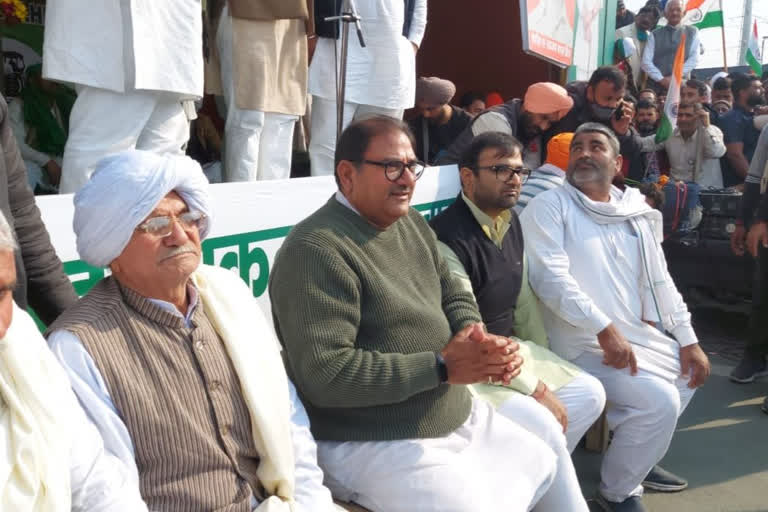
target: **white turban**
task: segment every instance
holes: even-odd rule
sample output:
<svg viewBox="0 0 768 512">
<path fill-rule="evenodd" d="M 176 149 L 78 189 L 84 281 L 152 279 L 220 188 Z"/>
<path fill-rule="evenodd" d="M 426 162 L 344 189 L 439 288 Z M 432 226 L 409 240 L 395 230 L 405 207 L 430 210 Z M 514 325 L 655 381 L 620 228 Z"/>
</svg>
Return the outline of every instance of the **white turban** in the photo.
<svg viewBox="0 0 768 512">
<path fill-rule="evenodd" d="M 77 240 L 77 249 L 81 259 L 93 266 L 105 267 L 120 255 L 130 240 L 135 229 L 156 207 L 159 202 L 171 191 L 177 192 L 190 210 L 199 211 L 206 215 L 206 220 L 200 227 L 200 238 L 204 239 L 209 230 L 211 214 L 207 180 L 199 164 L 187 156 L 161 155 L 141 150 L 129 150 L 103 159 L 98 164 L 91 178 L 74 197 L 75 211 L 73 225 Z"/>
</svg>

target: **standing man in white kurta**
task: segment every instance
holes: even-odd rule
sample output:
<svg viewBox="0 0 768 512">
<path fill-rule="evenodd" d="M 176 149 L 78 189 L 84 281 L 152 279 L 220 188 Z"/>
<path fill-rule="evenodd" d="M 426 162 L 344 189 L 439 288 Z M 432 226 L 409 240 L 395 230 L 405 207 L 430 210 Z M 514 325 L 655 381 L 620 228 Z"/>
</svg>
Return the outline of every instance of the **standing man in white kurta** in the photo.
<svg viewBox="0 0 768 512">
<path fill-rule="evenodd" d="M 182 148 L 189 138 L 188 113 L 194 108 L 184 108 L 182 102 L 201 97 L 203 92 L 202 13 L 200 0 L 112 0 L 95 2 L 87 0 L 58 0 L 48 4 L 46 11 L 43 78 L 74 84 L 78 94 L 70 119 L 69 137 L 64 152 L 60 193 L 74 193 L 87 182 L 100 158 L 131 148 L 183 155 Z"/>
<path fill-rule="evenodd" d="M 216 28 L 213 58 L 206 79 L 207 92 L 224 95 L 227 106 L 224 159 L 226 181 L 249 181 L 290 178 L 290 174 L 295 122 L 306 112 L 308 62 L 307 35 L 314 31 L 311 0 L 227 0 L 221 13 L 213 18 Z"/>
<path fill-rule="evenodd" d="M 614 435 L 602 465 L 598 502 L 608 511 L 645 512 L 641 498 L 644 485 L 662 491 L 682 490 L 688 483 L 656 466 L 668 449 L 678 419 L 698 387 L 707 379 L 710 369 L 708 359 L 700 347 L 688 311 L 669 274 L 661 247 L 662 221 L 660 213 L 648 207 L 641 192 L 629 187 L 623 192 L 610 184 L 622 165 L 618 141 L 610 129 L 596 123 L 585 123 L 574 133 L 566 184 L 536 196 L 520 215 L 528 255 L 530 284 L 545 306 L 542 311 L 553 351 L 600 379 L 606 391 L 608 424 Z"/>
<path fill-rule="evenodd" d="M 400 119 L 405 109 L 413 107 L 415 102 L 415 55 L 424 35 L 427 19 L 427 0 L 355 0 L 355 6 L 360 17 L 366 48 L 361 48 L 353 26 L 350 31 L 346 79 L 346 90 L 343 128 L 354 119 L 374 115 L 385 115 Z M 341 50 L 341 39 L 334 39 L 336 22 L 323 22 L 324 16 L 339 14 L 315 9 L 318 39 L 316 49 L 309 68 L 309 92 L 313 97 L 310 147 L 311 171 L 313 176 L 333 175 L 337 124 L 336 85 L 336 72 Z M 347 0 L 335 2 L 340 8 Z"/>
</svg>

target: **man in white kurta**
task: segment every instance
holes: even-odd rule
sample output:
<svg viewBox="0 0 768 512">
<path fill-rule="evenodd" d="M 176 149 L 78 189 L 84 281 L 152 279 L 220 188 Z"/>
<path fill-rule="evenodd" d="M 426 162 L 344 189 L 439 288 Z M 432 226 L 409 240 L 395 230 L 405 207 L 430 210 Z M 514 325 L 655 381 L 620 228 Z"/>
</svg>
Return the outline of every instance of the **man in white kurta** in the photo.
<svg viewBox="0 0 768 512">
<path fill-rule="evenodd" d="M 354 119 L 379 114 L 402 119 L 403 111 L 415 105 L 415 55 L 424 35 L 427 19 L 427 0 L 413 0 L 413 12 L 406 12 L 404 2 L 400 0 L 355 0 L 355 6 L 360 17 L 366 46 L 361 48 L 353 26 L 350 31 L 347 68 L 343 128 Z M 335 40 L 328 37 L 319 37 L 309 71 L 309 92 L 313 97 L 310 147 L 311 171 L 313 176 L 333 174 L 337 124 L 336 89 L 336 71 L 341 49 L 341 39 Z M 407 36 L 403 34 L 405 26 L 409 28 Z M 320 19 L 315 22 L 320 26 Z"/>
<path fill-rule="evenodd" d="M 12 294 L 16 279 L 13 251 L 17 245 L 6 218 L 0 212 L 0 510 L 24 512 L 104 512 L 108 511 L 139 512 L 148 510 L 141 498 L 138 486 L 118 460 L 106 451 L 101 437 L 80 406 L 68 383 L 67 376 L 49 350 L 32 318 L 13 301 Z"/>
<path fill-rule="evenodd" d="M 199 0 L 175 0 L 156 2 L 137 0 L 94 2 L 87 0 L 57 0 L 46 7 L 43 78 L 74 84 L 79 96 L 71 112 L 69 134 L 63 158 L 60 193 L 74 193 L 86 183 L 100 158 L 128 149 L 136 148 L 162 153 L 183 154 L 183 148 L 189 137 L 188 118 L 194 111 L 189 103 L 184 108 L 183 101 L 201 97 L 203 92 L 202 12 Z"/>
<path fill-rule="evenodd" d="M 598 499 L 606 510 L 645 511 L 641 499 L 643 483 L 653 480 L 661 491 L 684 488 L 684 482 L 675 484 L 675 477 L 655 466 L 666 453 L 679 417 L 693 396 L 695 387 L 701 385 L 709 373 L 709 362 L 699 346 L 691 324 L 690 315 L 667 270 L 661 245 L 661 215 L 646 205 L 643 196 L 633 187 L 623 192 L 611 186 L 611 180 L 621 168 L 618 139 L 604 126 L 588 122 L 578 129 L 572 143 L 566 184 L 534 197 L 521 216 L 529 264 L 530 285 L 545 306 L 542 311 L 553 351 L 600 379 L 606 389 L 608 426 L 615 433 L 603 461 Z"/>
</svg>

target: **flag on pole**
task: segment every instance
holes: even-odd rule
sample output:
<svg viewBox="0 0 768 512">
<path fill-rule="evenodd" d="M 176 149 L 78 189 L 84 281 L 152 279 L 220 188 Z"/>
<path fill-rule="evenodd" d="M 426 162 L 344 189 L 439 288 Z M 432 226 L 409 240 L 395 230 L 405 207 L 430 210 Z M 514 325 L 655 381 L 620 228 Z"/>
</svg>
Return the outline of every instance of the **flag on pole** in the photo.
<svg viewBox="0 0 768 512">
<path fill-rule="evenodd" d="M 749 39 L 746 55 L 746 61 L 747 63 L 759 78 L 762 74 L 762 58 L 758 42 L 758 29 L 757 22 L 755 19 L 752 32 Z"/>
<path fill-rule="evenodd" d="M 689 0 L 686 6 L 682 22 L 683 24 L 692 25 L 700 29 L 724 27 L 724 20 L 720 0 Z"/>
<path fill-rule="evenodd" d="M 665 103 L 663 116 L 655 138 L 656 143 L 662 142 L 669 138 L 672 134 L 677 125 L 677 118 L 685 57 L 685 52 L 686 34 L 683 32 L 680 44 L 676 52 L 672 75 L 670 79 L 669 87 Z"/>
</svg>

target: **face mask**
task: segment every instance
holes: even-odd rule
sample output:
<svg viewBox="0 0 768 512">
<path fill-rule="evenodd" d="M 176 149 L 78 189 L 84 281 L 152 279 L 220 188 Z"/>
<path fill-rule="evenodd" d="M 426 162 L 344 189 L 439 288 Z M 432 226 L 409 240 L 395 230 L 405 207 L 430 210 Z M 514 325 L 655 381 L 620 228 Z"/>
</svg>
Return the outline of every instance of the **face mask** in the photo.
<svg viewBox="0 0 768 512">
<path fill-rule="evenodd" d="M 755 94 L 756 95 L 751 95 L 747 100 L 747 104 L 751 107 L 755 107 L 763 105 L 765 101 L 764 100 L 763 96 Z"/>
<path fill-rule="evenodd" d="M 590 103 L 590 108 L 592 112 L 594 119 L 601 122 L 608 122 L 616 109 L 613 107 L 608 107 L 599 105 L 595 103 Z"/>
<path fill-rule="evenodd" d="M 641 136 L 646 136 L 651 134 L 654 133 L 655 129 L 655 124 L 649 123 L 641 123 L 636 126 L 636 127 Z"/>
<path fill-rule="evenodd" d="M 648 32 L 646 31 L 638 31 L 637 33 L 637 37 L 639 41 L 643 42 L 647 41 L 648 37 Z"/>
</svg>

